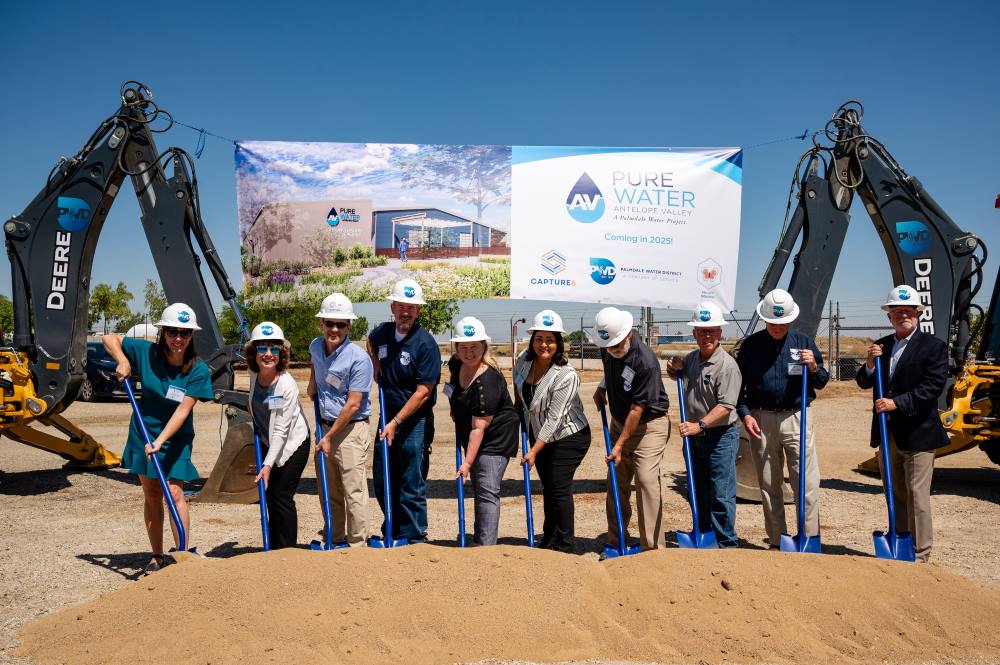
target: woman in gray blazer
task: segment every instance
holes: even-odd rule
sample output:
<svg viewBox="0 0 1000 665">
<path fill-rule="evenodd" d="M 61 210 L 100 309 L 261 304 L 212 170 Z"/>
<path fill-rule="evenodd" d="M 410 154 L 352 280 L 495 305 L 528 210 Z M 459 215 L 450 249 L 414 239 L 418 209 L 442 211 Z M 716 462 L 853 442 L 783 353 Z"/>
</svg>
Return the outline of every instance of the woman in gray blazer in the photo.
<svg viewBox="0 0 1000 665">
<path fill-rule="evenodd" d="M 543 310 L 534 316 L 529 347 L 517 357 L 514 373 L 515 397 L 518 407 L 526 416 L 529 440 L 533 442 L 522 462 L 535 467 L 542 483 L 544 512 L 543 535 L 538 547 L 572 553 L 574 544 L 574 509 L 572 489 L 573 477 L 590 445 L 591 433 L 578 392 L 580 380 L 575 370 L 568 364 L 562 336 L 564 331 L 561 319 L 553 310 Z"/>
</svg>

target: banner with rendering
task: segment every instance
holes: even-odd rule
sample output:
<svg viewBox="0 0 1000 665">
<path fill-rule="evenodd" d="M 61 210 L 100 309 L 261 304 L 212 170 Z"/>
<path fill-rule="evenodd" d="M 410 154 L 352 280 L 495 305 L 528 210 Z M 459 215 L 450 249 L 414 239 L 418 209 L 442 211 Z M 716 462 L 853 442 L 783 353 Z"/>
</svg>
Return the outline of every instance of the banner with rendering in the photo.
<svg viewBox="0 0 1000 665">
<path fill-rule="evenodd" d="M 512 152 L 511 236 L 513 240 L 511 296 L 517 298 L 690 308 L 702 301 L 714 301 L 728 312 L 734 304 L 740 227 L 742 152 L 739 148 L 700 149 L 549 147 L 514 146 Z"/>
</svg>

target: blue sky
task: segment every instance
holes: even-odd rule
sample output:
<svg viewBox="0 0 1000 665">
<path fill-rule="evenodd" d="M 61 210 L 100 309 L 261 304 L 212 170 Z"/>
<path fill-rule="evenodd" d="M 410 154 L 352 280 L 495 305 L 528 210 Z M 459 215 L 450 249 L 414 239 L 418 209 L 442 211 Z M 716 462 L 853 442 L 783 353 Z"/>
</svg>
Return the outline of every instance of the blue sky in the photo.
<svg viewBox="0 0 1000 665">
<path fill-rule="evenodd" d="M 569 2 L 200 3 L 191 7 L 144 3 L 4 3 L 0 11 L 0 86 L 5 101 L 0 107 L 0 213 L 15 215 L 35 196 L 59 155 L 73 155 L 101 120 L 115 109 L 118 86 L 125 79 L 136 78 L 151 86 L 157 101 L 180 121 L 233 139 L 355 142 L 645 146 L 745 146 L 738 310 L 748 312 L 756 301 L 756 286 L 777 241 L 793 167 L 806 145 L 800 141 L 767 142 L 820 128 L 841 102 L 859 98 L 866 106 L 865 125 L 932 194 L 962 228 L 980 235 L 1000 258 L 1000 213 L 992 204 L 1000 189 L 997 74 L 999 9 L 996 2 L 907 3 L 605 3 Z M 872 310 L 890 286 L 888 268 L 870 221 L 856 202 L 851 229 L 830 295 L 855 322 Z M 211 136 L 198 168 L 204 218 L 234 283 L 240 276 L 232 146 Z M 108 219 L 95 258 L 94 283 L 125 281 L 137 295 L 154 271 L 132 195 L 124 189 Z M 482 308 L 492 329 L 506 326 L 510 314 L 531 316 L 535 303 L 500 302 Z M 193 150 L 198 134 L 179 125 L 159 141 Z M 574 303 L 563 308 L 568 317 L 591 314 L 595 309 Z M 2 268 L 0 292 L 10 293 L 9 271 Z M 996 272 L 996 257 L 987 266 L 990 285 Z"/>
</svg>

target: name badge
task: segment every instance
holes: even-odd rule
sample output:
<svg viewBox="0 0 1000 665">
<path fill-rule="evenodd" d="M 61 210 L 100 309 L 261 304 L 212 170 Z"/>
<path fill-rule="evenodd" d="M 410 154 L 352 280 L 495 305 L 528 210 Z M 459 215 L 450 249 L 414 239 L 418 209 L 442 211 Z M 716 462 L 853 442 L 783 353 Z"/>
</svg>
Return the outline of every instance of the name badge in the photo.
<svg viewBox="0 0 1000 665">
<path fill-rule="evenodd" d="M 630 383 L 635 375 L 634 370 L 629 366 L 624 367 L 621 375 L 624 381 Z"/>
<path fill-rule="evenodd" d="M 343 382 L 341 378 L 332 371 L 327 373 L 325 381 L 336 390 L 340 390 Z"/>
<path fill-rule="evenodd" d="M 787 368 L 787 376 L 801 376 L 803 372 L 803 365 L 798 363 L 788 363 Z"/>
<path fill-rule="evenodd" d="M 178 403 L 182 402 L 186 394 L 186 390 L 175 386 L 169 386 L 165 396 L 167 399 Z"/>
<path fill-rule="evenodd" d="M 285 400 L 283 396 L 275 395 L 267 398 L 266 401 L 268 408 L 271 411 L 283 408 L 285 404 Z"/>
<path fill-rule="evenodd" d="M 454 386 L 448 382 L 443 385 L 443 392 L 447 398 L 451 398 L 453 394 L 454 390 Z"/>
<path fill-rule="evenodd" d="M 380 345 L 378 349 L 378 358 L 383 359 L 387 358 L 388 353 L 387 349 L 387 345 Z"/>
</svg>

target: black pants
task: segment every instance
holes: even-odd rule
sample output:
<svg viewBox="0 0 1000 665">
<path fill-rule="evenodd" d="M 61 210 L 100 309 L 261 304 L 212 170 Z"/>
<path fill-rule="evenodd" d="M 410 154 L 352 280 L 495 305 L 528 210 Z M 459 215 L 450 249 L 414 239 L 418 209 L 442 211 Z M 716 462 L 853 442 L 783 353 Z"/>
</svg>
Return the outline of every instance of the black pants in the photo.
<svg viewBox="0 0 1000 665">
<path fill-rule="evenodd" d="M 573 477 L 590 446 L 591 434 L 589 426 L 574 434 L 559 440 L 548 442 L 537 455 L 535 467 L 542 483 L 544 512 L 543 535 L 538 547 L 572 553 L 574 544 L 574 506 L 572 488 Z"/>
<path fill-rule="evenodd" d="M 297 539 L 297 513 L 294 498 L 299 482 L 313 447 L 307 438 L 283 465 L 273 467 L 270 474 L 266 495 L 270 544 L 271 549 L 295 547 Z M 266 456 L 266 448 L 263 452 Z"/>
</svg>

